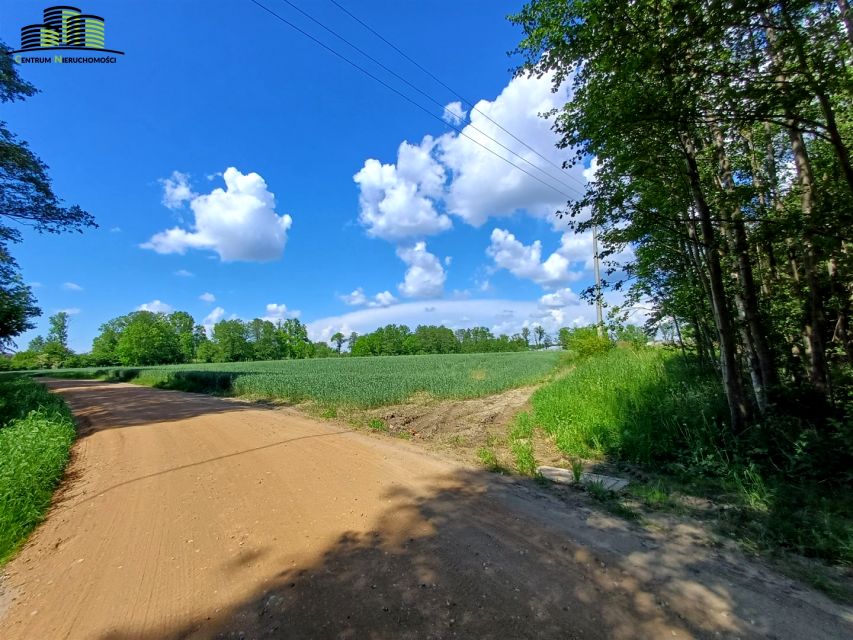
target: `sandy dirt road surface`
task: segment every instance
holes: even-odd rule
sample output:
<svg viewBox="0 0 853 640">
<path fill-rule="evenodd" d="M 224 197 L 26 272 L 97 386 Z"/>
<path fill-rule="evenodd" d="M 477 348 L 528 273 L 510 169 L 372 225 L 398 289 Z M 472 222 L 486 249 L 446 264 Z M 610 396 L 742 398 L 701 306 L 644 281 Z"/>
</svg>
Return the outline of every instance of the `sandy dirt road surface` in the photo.
<svg viewBox="0 0 853 640">
<path fill-rule="evenodd" d="M 67 477 L 48 518 L 17 557 L 6 566 L 0 587 L 0 635 L 4 640 L 225 638 L 853 638 L 853 613 L 731 551 L 702 546 L 687 529 L 652 533 L 528 485 L 431 457 L 409 444 L 362 435 L 283 411 L 191 394 L 160 391 L 129 385 L 65 380 L 47 383 L 70 403 L 82 426 Z"/>
</svg>

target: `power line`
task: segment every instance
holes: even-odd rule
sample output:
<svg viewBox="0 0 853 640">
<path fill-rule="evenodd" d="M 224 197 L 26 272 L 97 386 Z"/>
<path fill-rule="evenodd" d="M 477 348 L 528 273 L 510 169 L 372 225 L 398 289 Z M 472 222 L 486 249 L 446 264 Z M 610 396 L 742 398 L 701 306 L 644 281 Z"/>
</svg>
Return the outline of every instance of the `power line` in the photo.
<svg viewBox="0 0 853 640">
<path fill-rule="evenodd" d="M 430 71 L 408 55 L 396 45 L 351 12 L 335 0 L 328 0 L 355 21 L 378 38 L 412 64 L 474 111 L 480 114 L 508 135 L 549 164 L 557 169 L 585 189 L 585 184 L 569 173 L 562 167 L 541 153 L 493 119 L 489 115 L 477 108 L 473 102 L 465 98 Z"/>
<path fill-rule="evenodd" d="M 443 110 L 445 109 L 445 105 L 432 96 L 355 44 L 301 8 L 290 0 L 281 0 L 286 4 L 297 11 L 332 35 L 340 40 L 378 66 Z M 562 177 L 556 177 L 476 126 L 472 123 L 468 125 L 472 129 L 529 165 L 557 183 L 569 189 L 575 189 L 569 185 L 562 182 Z M 537 155 L 556 167 L 562 176 L 563 172 L 559 167 L 537 152 L 524 142 L 508 133 L 522 144 L 528 147 Z"/>
<path fill-rule="evenodd" d="M 256 0 L 248 0 L 264 10 L 277 19 L 284 23 L 371 78 L 440 122 L 445 123 L 464 137 L 479 145 L 487 151 L 547 187 L 569 199 L 574 197 L 526 170 L 483 144 L 457 127 L 448 123 L 425 107 L 394 87 L 384 81 L 304 30 Z"/>
</svg>

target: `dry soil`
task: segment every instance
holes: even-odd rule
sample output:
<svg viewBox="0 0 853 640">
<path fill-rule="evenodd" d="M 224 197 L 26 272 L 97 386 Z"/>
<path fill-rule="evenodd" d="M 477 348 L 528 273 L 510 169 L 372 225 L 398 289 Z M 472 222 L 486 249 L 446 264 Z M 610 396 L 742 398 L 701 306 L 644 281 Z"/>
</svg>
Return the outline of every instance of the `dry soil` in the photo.
<svg viewBox="0 0 853 640">
<path fill-rule="evenodd" d="M 4 639 L 321 638 L 853 638 L 853 612 L 727 548 L 709 546 L 689 530 L 650 532 L 530 485 L 440 459 L 402 441 L 369 437 L 284 411 L 209 397 L 119 384 L 66 380 L 47 383 L 68 400 L 82 427 L 65 481 L 45 522 L 5 570 L 0 586 L 0 634 Z"/>
</svg>

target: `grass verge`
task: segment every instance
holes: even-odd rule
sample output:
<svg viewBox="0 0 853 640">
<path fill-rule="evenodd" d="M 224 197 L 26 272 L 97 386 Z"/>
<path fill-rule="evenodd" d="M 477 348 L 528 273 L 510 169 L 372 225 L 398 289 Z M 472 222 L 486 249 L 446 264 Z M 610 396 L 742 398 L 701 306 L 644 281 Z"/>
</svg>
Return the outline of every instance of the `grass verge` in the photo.
<svg viewBox="0 0 853 640">
<path fill-rule="evenodd" d="M 529 412 L 522 412 L 516 418 L 510 430 L 508 439 L 511 451 L 513 455 L 517 471 L 522 475 L 533 476 L 536 472 L 536 464 L 533 445 L 534 425 Z"/>
<path fill-rule="evenodd" d="M 0 565 L 10 558 L 24 542 L 29 534 L 43 518 L 51 502 L 53 492 L 61 477 L 69 458 L 70 447 L 75 437 L 75 424 L 69 409 L 59 397 L 51 394 L 40 384 L 30 378 L 22 376 L 3 376 L 0 380 Z"/>
<path fill-rule="evenodd" d="M 701 370 L 693 360 L 671 350 L 618 348 L 577 361 L 569 374 L 544 385 L 531 398 L 533 426 L 549 433 L 567 456 L 636 468 L 647 480 L 633 486 L 628 497 L 619 499 L 626 506 L 710 517 L 717 530 L 734 539 L 748 551 L 771 556 L 777 560 L 793 556 L 815 560 L 836 571 L 821 572 L 814 563 L 807 565 L 815 578 L 808 581 L 834 596 L 846 592 L 837 581 L 831 584 L 826 576 L 850 574 L 853 558 L 853 427 L 850 420 L 835 420 L 820 427 L 790 415 L 771 415 L 735 441 L 726 427 L 724 397 L 714 377 Z M 691 498 L 707 498 L 713 506 L 701 513 L 691 508 Z"/>
</svg>

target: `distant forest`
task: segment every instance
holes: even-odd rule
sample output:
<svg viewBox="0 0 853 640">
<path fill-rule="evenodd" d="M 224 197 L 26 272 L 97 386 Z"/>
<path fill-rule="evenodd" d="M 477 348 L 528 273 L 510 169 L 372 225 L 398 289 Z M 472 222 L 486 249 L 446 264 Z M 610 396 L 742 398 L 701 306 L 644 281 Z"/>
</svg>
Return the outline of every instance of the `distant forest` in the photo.
<svg viewBox="0 0 853 640">
<path fill-rule="evenodd" d="M 102 325 L 89 353 L 76 354 L 68 346 L 68 314 L 61 312 L 51 316 L 48 334 L 31 340 L 27 349 L 1 362 L 11 369 L 38 369 L 120 365 L 137 366 L 201 362 L 225 362 L 314 358 L 323 357 L 505 352 L 513 352 L 567 345 L 571 335 L 582 330 L 561 329 L 557 336 L 551 336 L 542 326 L 524 327 L 517 335 L 495 335 L 486 326 L 453 330 L 445 326 L 422 325 L 413 330 L 407 326 L 390 324 L 363 335 L 354 332 L 346 336 L 339 332 L 331 336 L 330 342 L 311 342 L 305 324 L 295 317 L 277 322 L 258 318 L 248 321 L 237 319 L 221 320 L 208 330 L 184 310 L 168 314 L 145 311 L 136 311 L 110 320 Z M 639 329 L 631 326 L 619 330 L 618 339 L 645 343 L 646 335 Z"/>
</svg>

